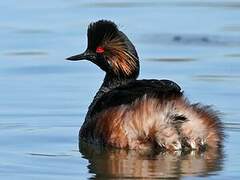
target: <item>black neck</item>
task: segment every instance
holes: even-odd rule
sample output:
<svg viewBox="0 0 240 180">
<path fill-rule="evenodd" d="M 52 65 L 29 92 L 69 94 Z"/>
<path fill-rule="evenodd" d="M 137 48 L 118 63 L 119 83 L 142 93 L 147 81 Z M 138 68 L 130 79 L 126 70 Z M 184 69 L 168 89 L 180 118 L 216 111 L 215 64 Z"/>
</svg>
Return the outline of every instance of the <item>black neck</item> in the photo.
<svg viewBox="0 0 240 180">
<path fill-rule="evenodd" d="M 92 110 L 93 110 L 96 103 L 104 94 L 115 88 L 126 84 L 132 81 L 136 80 L 138 74 L 135 76 L 130 77 L 126 78 L 115 76 L 111 76 L 113 75 L 106 74 L 105 78 L 104 79 L 103 83 L 98 91 L 94 97 L 93 101 L 92 102 L 89 107 L 88 112 L 86 116 L 86 119 L 89 119 L 91 115 Z"/>
<path fill-rule="evenodd" d="M 103 83 L 97 93 L 94 98 L 94 101 L 99 99 L 104 93 L 106 93 L 111 90 L 115 88 L 126 84 L 132 81 L 136 80 L 137 76 L 129 77 L 128 78 L 120 76 L 115 76 L 107 73 L 104 79 Z"/>
<path fill-rule="evenodd" d="M 106 74 L 105 78 L 104 79 L 103 83 L 100 89 L 102 88 L 106 88 L 110 90 L 119 86 L 126 84 L 131 81 L 136 80 L 136 77 L 131 77 L 127 78 L 123 77 L 114 76 Z"/>
</svg>

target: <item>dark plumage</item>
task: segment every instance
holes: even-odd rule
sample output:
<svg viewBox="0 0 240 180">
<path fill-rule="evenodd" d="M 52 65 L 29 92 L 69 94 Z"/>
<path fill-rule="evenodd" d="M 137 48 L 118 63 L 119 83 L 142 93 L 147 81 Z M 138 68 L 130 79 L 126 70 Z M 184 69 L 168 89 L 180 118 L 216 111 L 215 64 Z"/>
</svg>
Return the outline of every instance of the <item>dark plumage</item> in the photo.
<svg viewBox="0 0 240 180">
<path fill-rule="evenodd" d="M 109 21 L 103 20 L 99 21 L 97 22 L 99 23 L 92 23 L 89 25 L 87 34 L 88 38 L 88 49 L 95 50 L 99 44 L 103 43 L 104 40 L 102 39 L 110 38 L 110 40 L 117 36 L 119 36 L 118 33 L 118 29 L 116 25 Z"/>
<path fill-rule="evenodd" d="M 206 147 L 210 147 L 217 148 L 221 146 L 221 142 L 223 138 L 222 126 L 217 114 L 208 106 L 203 106 L 199 104 L 190 104 L 183 94 L 180 87 L 174 82 L 169 80 L 157 80 L 153 79 L 147 80 L 136 80 L 139 73 L 139 62 L 137 53 L 135 47 L 123 32 L 119 31 L 117 26 L 113 22 L 105 20 L 100 20 L 89 25 L 88 30 L 88 46 L 84 53 L 67 58 L 69 60 L 79 60 L 86 59 L 92 62 L 105 71 L 106 75 L 103 83 L 90 106 L 84 123 L 80 130 L 79 139 L 91 143 L 111 146 L 119 148 L 140 149 L 149 150 L 157 148 L 168 150 L 193 149 L 202 149 Z"/>
<path fill-rule="evenodd" d="M 130 104 L 137 100 L 145 95 L 148 95 L 148 97 L 159 98 L 169 98 L 173 96 L 181 96 L 182 94 L 180 87 L 175 83 L 169 80 L 158 80 L 152 79 L 150 80 L 141 80 L 131 81 L 128 83 L 117 87 L 108 92 L 101 96 L 101 97 L 96 103 L 95 107 L 92 112 L 91 116 L 92 116 L 96 113 L 101 112 L 101 111 L 110 107 L 113 107 L 125 104 Z"/>
</svg>

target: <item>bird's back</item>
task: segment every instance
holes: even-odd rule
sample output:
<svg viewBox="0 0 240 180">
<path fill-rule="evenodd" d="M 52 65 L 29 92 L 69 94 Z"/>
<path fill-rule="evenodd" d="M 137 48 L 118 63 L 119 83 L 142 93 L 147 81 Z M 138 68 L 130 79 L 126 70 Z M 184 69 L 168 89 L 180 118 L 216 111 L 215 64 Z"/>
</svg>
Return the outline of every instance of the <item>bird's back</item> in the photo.
<svg viewBox="0 0 240 180">
<path fill-rule="evenodd" d="M 112 108 L 116 106 L 126 105 L 130 105 L 137 100 L 141 99 L 144 96 L 155 98 L 171 98 L 179 96 L 183 95 L 182 94 L 180 86 L 174 82 L 169 80 L 162 80 L 150 79 L 148 80 L 135 80 L 131 81 L 128 83 L 117 87 L 112 89 L 106 93 L 101 96 L 96 103 L 92 110 L 91 116 L 95 115 L 95 114 L 105 110 L 109 108 Z"/>
</svg>

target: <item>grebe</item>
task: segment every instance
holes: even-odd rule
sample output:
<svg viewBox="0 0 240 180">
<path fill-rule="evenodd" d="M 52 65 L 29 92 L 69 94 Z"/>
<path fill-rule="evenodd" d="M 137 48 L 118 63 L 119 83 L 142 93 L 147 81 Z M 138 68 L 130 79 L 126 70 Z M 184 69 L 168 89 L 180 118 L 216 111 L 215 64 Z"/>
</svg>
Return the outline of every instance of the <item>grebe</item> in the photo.
<svg viewBox="0 0 240 180">
<path fill-rule="evenodd" d="M 182 149 L 199 150 L 209 147 L 217 148 L 221 146 L 221 142 L 223 138 L 222 126 L 217 113 L 208 106 L 204 106 L 200 104 L 191 104 L 184 96 L 180 88 L 175 82 L 168 80 L 159 80 L 153 79 L 145 80 L 136 80 L 139 74 L 139 59 L 135 47 L 124 33 L 120 31 L 114 22 L 106 20 L 100 20 L 90 24 L 87 31 L 88 43 L 87 49 L 84 53 L 67 58 L 67 60 L 77 61 L 85 59 L 91 61 L 102 69 L 106 74 L 102 85 L 96 94 L 93 101 L 89 107 L 85 120 L 80 130 L 79 135 L 80 141 L 119 148 L 135 149 L 144 150 L 160 148 L 160 149 L 173 151 Z"/>
</svg>

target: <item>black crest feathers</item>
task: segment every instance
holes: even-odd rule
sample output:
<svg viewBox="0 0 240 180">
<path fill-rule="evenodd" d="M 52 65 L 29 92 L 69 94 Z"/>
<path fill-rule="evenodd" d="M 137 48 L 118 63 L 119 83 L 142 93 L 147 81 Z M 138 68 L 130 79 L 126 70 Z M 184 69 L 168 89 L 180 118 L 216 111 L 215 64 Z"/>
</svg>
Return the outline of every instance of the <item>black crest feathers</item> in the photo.
<svg viewBox="0 0 240 180">
<path fill-rule="evenodd" d="M 139 71 L 139 67 L 138 56 L 135 47 L 123 32 L 119 31 L 117 25 L 111 21 L 105 20 L 100 20 L 98 21 L 90 24 L 88 28 L 88 50 L 95 52 L 96 52 L 97 48 L 99 47 L 103 49 L 104 49 L 104 58 L 110 65 L 111 63 L 111 70 L 116 74 L 119 76 L 133 76 L 134 78 L 138 76 Z"/>
<path fill-rule="evenodd" d="M 88 36 L 88 49 L 95 50 L 105 39 L 109 38 L 113 38 L 117 36 L 118 36 L 118 28 L 116 24 L 114 22 L 106 20 L 99 20 L 99 21 L 92 23 L 89 25 L 87 34 Z"/>
</svg>

